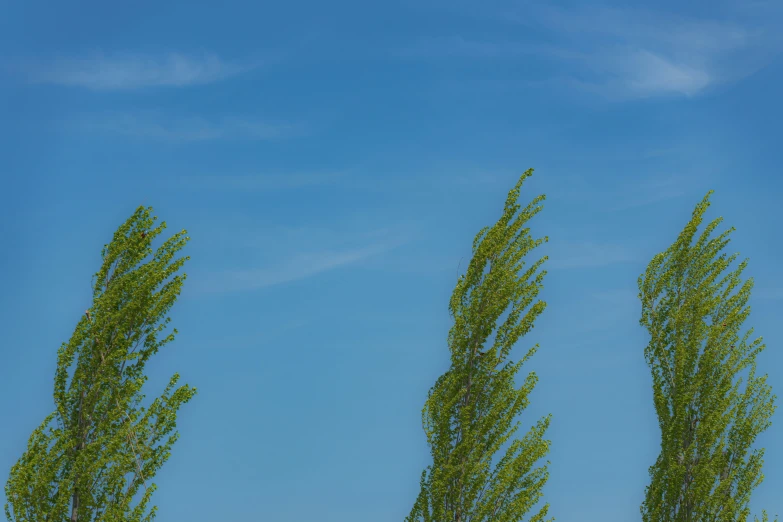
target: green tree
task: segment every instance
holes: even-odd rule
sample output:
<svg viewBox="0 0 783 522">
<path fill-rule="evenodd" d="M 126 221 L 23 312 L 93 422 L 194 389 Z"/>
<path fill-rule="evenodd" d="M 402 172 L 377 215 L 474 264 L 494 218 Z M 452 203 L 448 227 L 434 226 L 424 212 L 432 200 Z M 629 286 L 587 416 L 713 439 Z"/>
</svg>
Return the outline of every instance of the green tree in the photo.
<svg viewBox="0 0 783 522">
<path fill-rule="evenodd" d="M 651 339 L 644 352 L 653 377 L 654 403 L 662 436 L 660 456 L 650 470 L 651 482 L 647 489 L 641 509 L 644 522 L 745 522 L 750 512 L 748 505 L 752 489 L 761 483 L 763 449 L 749 452 L 757 435 L 768 427 L 775 408 L 770 386 L 766 384 L 766 376 L 756 376 L 756 357 L 764 348 L 761 337 L 748 344 L 752 329 L 739 338 L 742 323 L 750 313 L 748 302 L 753 284 L 752 278 L 742 281 L 740 277 L 747 264 L 746 259 L 733 271 L 727 270 L 738 254 L 727 255 L 723 252 L 733 228 L 713 238 L 709 237 L 723 219 L 712 220 L 694 244 L 693 240 L 709 204 L 710 191 L 696 207 L 690 221 L 670 248 L 654 257 L 638 282 L 642 311 L 641 323 L 649 332 Z M 741 371 L 748 369 L 745 389 L 740 392 Z"/>
<path fill-rule="evenodd" d="M 465 274 L 459 278 L 448 308 L 455 322 L 447 337 L 452 362 L 447 372 L 438 379 L 430 391 L 421 417 L 434 462 L 421 474 L 421 491 L 406 522 L 501 522 L 520 521 L 542 496 L 541 490 L 548 478 L 546 465 L 534 469 L 534 464 L 547 454 L 550 442 L 543 438 L 551 417 L 542 418 L 523 438 L 512 440 L 501 459 L 493 463 L 493 457 L 519 428 L 517 416 L 529 403 L 528 397 L 538 378 L 532 372 L 519 389 L 515 387 L 514 377 L 524 362 L 531 357 L 539 346 L 532 347 L 516 364 L 508 360 L 512 348 L 520 337 L 533 328 L 533 322 L 546 306 L 541 300 L 534 303 L 546 271 L 535 274 L 547 257 L 535 261 L 522 273 L 524 255 L 548 239 L 532 239 L 524 223 L 541 210 L 542 194 L 521 211 L 517 202 L 523 181 L 532 174 L 532 169 L 525 172 L 508 195 L 503 215 L 495 225 L 481 230 L 473 243 L 473 257 Z M 547 504 L 529 520 L 535 522 L 543 520 L 549 510 Z M 507 316 L 498 328 L 497 321 L 507 312 Z M 484 348 L 494 333 L 490 347 Z"/>
<path fill-rule="evenodd" d="M 103 262 L 93 286 L 93 305 L 80 320 L 70 341 L 59 348 L 54 390 L 55 411 L 31 435 L 27 449 L 11 470 L 5 489 L 7 499 L 5 514 L 9 521 L 26 522 L 150 521 L 154 519 L 156 508 L 146 511 L 155 486 L 149 482 L 170 455 L 170 449 L 177 438 L 176 415 L 180 406 L 192 398 L 196 390 L 186 385 L 175 389 L 179 376 L 175 374 L 162 395 L 147 408 L 140 406 L 145 364 L 163 345 L 173 340 L 176 329 L 160 341 L 157 336 L 171 319 L 161 320 L 174 304 L 186 275 L 175 275 L 189 257 L 173 259 L 189 239 L 184 230 L 167 240 L 146 263 L 139 265 L 152 254 L 151 242 L 166 226 L 165 221 L 152 230 L 156 217 L 150 217 L 151 208 L 140 207 L 115 233 L 111 244 L 105 245 L 102 254 Z M 134 497 L 140 497 L 133 507 Z"/>
</svg>

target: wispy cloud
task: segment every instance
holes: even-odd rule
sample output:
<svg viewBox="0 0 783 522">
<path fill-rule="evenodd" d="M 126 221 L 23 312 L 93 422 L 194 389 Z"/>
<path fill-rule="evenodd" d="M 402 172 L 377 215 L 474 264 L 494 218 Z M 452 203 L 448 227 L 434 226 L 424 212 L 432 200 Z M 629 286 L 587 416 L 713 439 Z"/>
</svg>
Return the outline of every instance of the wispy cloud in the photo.
<svg viewBox="0 0 783 522">
<path fill-rule="evenodd" d="M 781 42 L 763 19 L 747 20 L 743 23 L 730 19 L 691 18 L 669 13 L 638 8 L 614 8 L 598 6 L 567 10 L 546 5 L 536 7 L 533 11 L 535 19 L 560 36 L 565 48 L 588 50 L 578 62 L 594 77 L 582 75 L 581 80 L 610 95 L 618 97 L 643 97 L 671 94 L 696 95 L 710 86 L 733 81 L 753 73 L 767 63 L 779 51 Z"/>
<path fill-rule="evenodd" d="M 174 142 L 195 142 L 225 139 L 256 140 L 261 141 L 300 135 L 306 131 L 301 125 L 285 123 L 272 123 L 232 117 L 209 120 L 201 117 L 165 117 L 161 114 L 141 112 L 143 113 L 113 113 L 96 116 L 91 116 L 84 120 L 71 123 L 78 129 L 89 132 L 109 133 L 151 140 Z"/>
<path fill-rule="evenodd" d="M 197 282 L 193 285 L 198 293 L 221 293 L 254 290 L 308 278 L 322 273 L 358 263 L 396 248 L 407 242 L 403 237 L 383 241 L 379 241 L 363 246 L 337 250 L 325 250 L 294 255 L 283 262 L 260 268 L 226 271 L 215 275 L 202 282 Z"/>
<path fill-rule="evenodd" d="M 551 253 L 549 253 L 548 268 L 555 269 L 571 269 L 601 267 L 616 264 L 630 262 L 635 260 L 635 255 L 625 246 L 614 244 L 602 244 L 586 241 L 582 242 L 562 243 L 553 243 Z"/>
<path fill-rule="evenodd" d="M 615 8 L 596 5 L 566 9 L 538 2 L 524 2 L 521 7 L 493 9 L 489 8 L 478 14 L 500 23 L 526 25 L 533 30 L 547 33 L 543 40 L 539 35 L 534 42 L 527 40 L 494 40 L 460 37 L 434 39 L 422 42 L 397 52 L 398 56 L 424 58 L 461 57 L 475 59 L 508 59 L 534 57 L 569 66 L 566 73 L 558 66 L 556 76 L 536 80 L 539 85 L 561 84 L 590 91 L 614 99 L 641 98 L 666 95 L 695 96 L 714 86 L 738 80 L 762 68 L 783 48 L 783 40 L 775 29 L 775 20 L 782 22 L 780 13 L 744 17 L 741 22 L 734 16 L 721 19 L 691 18 L 664 12 L 635 8 Z"/>
<path fill-rule="evenodd" d="M 607 52 L 591 64 L 591 59 L 586 60 L 592 70 L 605 74 L 606 78 L 602 81 L 584 81 L 583 83 L 588 89 L 620 97 L 645 97 L 663 94 L 683 94 L 689 96 L 697 94 L 713 83 L 719 80 L 710 68 L 702 65 L 693 65 L 686 62 L 675 60 L 665 54 L 630 47 Z"/>
<path fill-rule="evenodd" d="M 51 84 L 80 87 L 98 91 L 113 90 L 129 90 L 150 87 L 179 87 L 217 82 L 257 68 L 262 62 L 257 60 L 249 63 L 227 62 L 214 54 L 192 55 L 177 53 L 170 53 L 158 56 L 149 56 L 127 53 L 113 55 L 99 54 L 77 58 L 64 58 L 43 62 L 33 62 L 27 64 L 21 69 L 27 80 L 32 83 Z"/>
</svg>

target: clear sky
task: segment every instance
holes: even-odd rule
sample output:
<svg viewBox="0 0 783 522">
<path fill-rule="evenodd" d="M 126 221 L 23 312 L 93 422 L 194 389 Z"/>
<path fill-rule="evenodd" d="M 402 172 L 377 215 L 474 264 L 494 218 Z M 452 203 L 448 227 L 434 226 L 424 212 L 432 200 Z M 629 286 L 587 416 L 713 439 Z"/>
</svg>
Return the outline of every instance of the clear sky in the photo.
<svg viewBox="0 0 783 522">
<path fill-rule="evenodd" d="M 139 205 L 151 205 L 172 233 L 185 228 L 191 237 L 186 286 L 171 316 L 181 335 L 149 363 L 148 398 L 158 395 L 174 371 L 200 392 L 179 414 L 180 441 L 157 478 L 160 521 L 399 522 L 408 514 L 429 456 L 419 416 L 428 389 L 447 367 L 448 299 L 478 230 L 499 218 L 506 194 L 523 170 L 537 168 L 521 194 L 524 201 L 545 192 L 546 208 L 531 224 L 534 235 L 551 238 L 539 252 L 551 256 L 542 297 L 549 305 L 533 333 L 521 341 L 516 355 L 537 341 L 542 348 L 522 372 L 536 370 L 541 380 L 522 419 L 525 428 L 551 411 L 551 477 L 544 495 L 558 521 L 635 521 L 659 443 L 635 283 L 652 256 L 670 246 L 707 190 L 716 190 L 707 219 L 724 216 L 726 226 L 738 227 L 730 248 L 751 260 L 746 274 L 756 279 L 749 322 L 769 345 L 758 361 L 777 394 L 783 392 L 781 197 L 783 59 L 779 58 L 783 9 L 777 1 L 583 3 L 404 0 L 390 2 L 236 1 L 2 2 L 0 21 L 0 305 L 4 333 L 0 353 L 0 464 L 2 482 L 33 430 L 51 410 L 56 353 L 90 303 L 90 279 L 99 267 L 101 247 Z M 764 484 L 754 492 L 752 509 L 783 513 L 783 416 L 758 441 L 767 448 Z"/>
</svg>

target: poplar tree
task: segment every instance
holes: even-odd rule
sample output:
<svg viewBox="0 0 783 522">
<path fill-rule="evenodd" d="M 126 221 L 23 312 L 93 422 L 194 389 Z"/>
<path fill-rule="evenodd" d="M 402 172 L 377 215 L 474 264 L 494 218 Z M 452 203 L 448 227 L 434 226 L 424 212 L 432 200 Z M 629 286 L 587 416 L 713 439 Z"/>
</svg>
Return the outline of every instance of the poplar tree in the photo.
<svg viewBox="0 0 783 522">
<path fill-rule="evenodd" d="M 151 241 L 166 228 L 165 222 L 152 229 L 156 217 L 151 217 L 151 208 L 140 207 L 114 234 L 112 242 L 103 248 L 101 269 L 95 274 L 92 305 L 79 321 L 69 342 L 60 346 L 54 386 L 55 409 L 31 435 L 27 449 L 12 468 L 5 489 L 6 497 L 5 514 L 10 522 L 85 522 L 152 521 L 157 508 L 146 510 L 156 486 L 150 482 L 169 456 L 171 447 L 177 439 L 176 416 L 180 406 L 192 398 L 196 390 L 186 385 L 177 387 L 179 376 L 175 373 L 162 395 L 147 408 L 141 406 L 145 363 L 164 345 L 173 340 L 176 329 L 160 340 L 158 336 L 170 320 L 166 315 L 177 298 L 186 275 L 177 273 L 188 257 L 173 259 L 189 239 L 184 230 L 167 240 L 152 255 Z"/>
<path fill-rule="evenodd" d="M 709 205 L 710 191 L 696 207 L 690 221 L 670 248 L 654 257 L 638 282 L 642 311 L 640 323 L 651 335 L 644 353 L 652 374 L 654 403 L 661 432 L 661 450 L 656 462 L 649 470 L 651 478 L 641 509 L 644 522 L 743 522 L 748 520 L 750 493 L 762 480 L 763 449 L 749 451 L 756 437 L 770 425 L 775 400 L 765 376 L 757 376 L 756 357 L 765 347 L 760 337 L 748 343 L 753 331 L 752 327 L 740 336 L 743 323 L 750 313 L 748 302 L 753 284 L 752 279 L 742 280 L 741 275 L 747 264 L 747 258 L 733 270 L 728 269 L 738 254 L 727 255 L 723 250 L 729 244 L 732 228 L 715 237 L 710 237 L 723 219 L 719 218 L 709 223 L 695 242 L 697 230 Z M 742 372 L 747 371 L 745 386 L 741 390 Z"/>
<path fill-rule="evenodd" d="M 548 239 L 533 239 L 525 226 L 528 220 L 540 211 L 545 196 L 539 195 L 521 211 L 517 201 L 523 181 L 532 174 L 532 169 L 525 172 L 508 195 L 503 215 L 495 225 L 481 230 L 473 242 L 473 256 L 464 275 L 459 278 L 449 304 L 454 323 L 448 335 L 451 365 L 430 390 L 422 415 L 423 426 L 431 449 L 432 463 L 421 475 L 419 495 L 406 522 L 500 522 L 521 521 L 540 499 L 548 474 L 546 466 L 533 467 L 548 452 L 549 442 L 543 438 L 551 417 L 545 416 L 521 438 L 511 439 L 519 427 L 518 414 L 529 404 L 528 396 L 538 380 L 534 372 L 528 375 L 521 387 L 516 387 L 514 377 L 539 346 L 533 346 L 519 362 L 509 361 L 510 351 L 520 337 L 532 329 L 534 320 L 545 308 L 545 302 L 535 301 L 546 271 L 537 272 L 547 257 L 540 258 L 525 269 L 524 256 Z M 549 510 L 546 504 L 529 520 L 536 522 L 543 520 Z M 502 457 L 495 461 L 494 455 L 511 440 Z M 506 317 L 498 328 L 496 323 L 506 313 Z"/>
</svg>

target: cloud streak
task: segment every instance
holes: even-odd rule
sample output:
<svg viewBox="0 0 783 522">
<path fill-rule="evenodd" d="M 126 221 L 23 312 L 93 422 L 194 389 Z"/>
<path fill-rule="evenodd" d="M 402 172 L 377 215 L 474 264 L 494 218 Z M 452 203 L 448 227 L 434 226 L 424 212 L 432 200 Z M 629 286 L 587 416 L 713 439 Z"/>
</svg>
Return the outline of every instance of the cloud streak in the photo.
<svg viewBox="0 0 783 522">
<path fill-rule="evenodd" d="M 576 62 L 585 69 L 579 81 L 613 97 L 634 98 L 676 94 L 695 96 L 711 86 L 733 81 L 751 74 L 768 63 L 780 47 L 780 39 L 765 30 L 764 21 L 759 19 L 742 24 L 735 21 L 693 18 L 638 8 L 630 9 L 595 7 L 566 10 L 543 4 L 533 9 L 534 18 L 560 37 L 564 49 L 588 49 Z"/>
<path fill-rule="evenodd" d="M 316 275 L 358 263 L 396 248 L 407 242 L 404 238 L 395 240 L 381 241 L 364 246 L 339 250 L 324 250 L 316 252 L 296 254 L 287 259 L 284 263 L 262 268 L 239 270 L 230 270 L 215 275 L 202 283 L 197 282 L 194 286 L 198 293 L 224 293 L 242 291 L 256 290 L 312 277 Z"/>
<path fill-rule="evenodd" d="M 147 56 L 136 54 L 117 54 L 113 55 L 97 54 L 89 57 L 75 58 L 65 58 L 43 63 L 33 63 L 24 68 L 26 79 L 32 83 L 79 87 L 97 91 L 130 90 L 153 87 L 181 87 L 214 83 L 254 69 L 259 66 L 260 62 L 244 63 L 226 62 L 214 54 L 206 54 L 199 56 L 172 52 L 159 56 Z"/>
<path fill-rule="evenodd" d="M 736 81 L 753 73 L 768 64 L 783 47 L 783 41 L 774 29 L 774 17 L 779 23 L 781 16 L 747 17 L 741 22 L 730 16 L 724 20 L 693 18 L 638 8 L 614 8 L 598 6 L 564 9 L 549 4 L 525 2 L 522 8 L 496 9 L 490 13 L 474 13 L 507 25 L 524 25 L 536 32 L 544 31 L 546 37 L 537 36 L 535 40 L 485 40 L 460 36 L 428 40 L 394 53 L 399 57 L 411 58 L 520 59 L 536 58 L 570 66 L 564 75 L 560 65 L 556 76 L 530 81 L 530 85 L 550 86 L 554 84 L 584 90 L 612 99 L 626 99 L 673 95 L 696 96 L 715 86 Z"/>
</svg>

